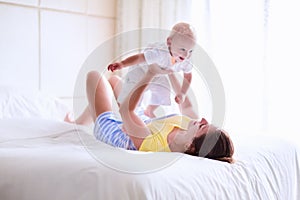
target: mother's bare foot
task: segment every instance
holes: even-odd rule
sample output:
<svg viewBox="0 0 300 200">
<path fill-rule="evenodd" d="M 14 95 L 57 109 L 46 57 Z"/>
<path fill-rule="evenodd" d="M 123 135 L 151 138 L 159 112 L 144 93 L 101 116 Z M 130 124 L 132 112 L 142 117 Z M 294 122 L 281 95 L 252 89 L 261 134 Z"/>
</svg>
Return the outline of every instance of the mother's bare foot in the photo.
<svg viewBox="0 0 300 200">
<path fill-rule="evenodd" d="M 75 123 L 74 116 L 72 112 L 68 112 L 65 117 L 64 120 L 66 122 L 71 123 Z"/>
</svg>

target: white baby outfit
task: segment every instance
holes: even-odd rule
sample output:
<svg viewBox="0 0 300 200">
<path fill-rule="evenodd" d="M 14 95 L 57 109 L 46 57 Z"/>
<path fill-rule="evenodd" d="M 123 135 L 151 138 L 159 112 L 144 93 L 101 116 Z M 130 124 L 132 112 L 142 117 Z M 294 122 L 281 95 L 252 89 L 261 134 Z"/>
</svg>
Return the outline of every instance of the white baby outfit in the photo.
<svg viewBox="0 0 300 200">
<path fill-rule="evenodd" d="M 172 65 L 172 57 L 170 53 L 166 44 L 160 43 L 156 43 L 148 46 L 143 52 L 145 57 L 146 63 L 140 64 L 136 66 L 130 66 L 125 78 L 123 81 L 122 89 L 118 98 L 118 102 L 121 103 L 126 97 L 132 89 L 141 79 L 145 74 L 147 70 L 149 65 L 156 63 L 162 68 L 166 69 L 170 69 L 174 71 L 174 72 L 178 72 L 182 71 L 185 73 L 190 73 L 192 70 L 192 65 L 188 59 L 187 59 L 182 62 L 178 62 Z M 146 99 L 148 105 L 171 105 L 170 96 L 171 96 L 170 89 L 170 83 L 167 75 L 159 75 L 161 76 L 155 77 L 149 85 L 145 92 L 147 98 L 144 98 L 143 101 Z"/>
</svg>

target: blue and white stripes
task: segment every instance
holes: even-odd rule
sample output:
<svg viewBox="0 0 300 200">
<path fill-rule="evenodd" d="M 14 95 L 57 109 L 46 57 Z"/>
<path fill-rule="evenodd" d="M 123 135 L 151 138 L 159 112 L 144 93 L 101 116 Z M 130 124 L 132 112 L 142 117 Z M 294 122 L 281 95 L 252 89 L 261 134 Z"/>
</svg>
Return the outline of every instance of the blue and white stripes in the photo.
<svg viewBox="0 0 300 200">
<path fill-rule="evenodd" d="M 109 111 L 105 112 L 98 116 L 95 122 L 94 131 L 95 138 L 103 142 L 116 147 L 124 148 L 130 150 L 137 150 L 132 141 L 127 134 L 123 132 L 121 128 L 122 124 L 122 122 L 117 120 L 113 112 Z"/>
</svg>

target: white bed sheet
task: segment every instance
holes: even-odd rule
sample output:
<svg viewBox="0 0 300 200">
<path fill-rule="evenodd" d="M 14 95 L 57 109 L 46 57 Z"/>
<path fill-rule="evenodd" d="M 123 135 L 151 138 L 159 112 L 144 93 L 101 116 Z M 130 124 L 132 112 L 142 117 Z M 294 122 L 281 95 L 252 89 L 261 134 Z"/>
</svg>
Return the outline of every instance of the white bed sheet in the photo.
<svg viewBox="0 0 300 200">
<path fill-rule="evenodd" d="M 38 119 L 5 119 L 0 121 L 0 200 L 51 200 L 55 199 L 68 200 L 123 199 L 215 199 L 239 199 L 247 200 L 260 199 L 264 200 L 275 199 L 300 199 L 300 180 L 299 153 L 296 147 L 285 141 L 269 137 L 252 137 L 234 138 L 237 163 L 233 164 L 195 157 L 178 153 L 144 153 L 114 148 L 95 140 L 87 128 L 58 121 Z"/>
</svg>

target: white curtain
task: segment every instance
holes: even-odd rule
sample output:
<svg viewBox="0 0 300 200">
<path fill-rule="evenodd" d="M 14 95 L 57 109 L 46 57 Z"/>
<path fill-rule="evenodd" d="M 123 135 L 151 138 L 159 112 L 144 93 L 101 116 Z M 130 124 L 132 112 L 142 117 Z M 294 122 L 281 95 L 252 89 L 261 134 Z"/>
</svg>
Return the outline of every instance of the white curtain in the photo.
<svg viewBox="0 0 300 200">
<path fill-rule="evenodd" d="M 299 21 L 300 17 L 300 2 L 295 0 L 289 0 L 285 1 L 269 1 L 269 18 L 266 62 L 267 66 L 266 70 L 267 88 L 268 93 L 267 106 L 268 115 L 267 116 L 267 124 L 269 129 L 281 135 L 293 138 L 297 142 L 300 129 L 298 125 L 300 118 L 299 114 L 300 112 L 300 80 L 299 78 L 300 58 L 299 54 L 300 50 L 300 25 Z"/>
<path fill-rule="evenodd" d="M 118 33 L 135 29 L 146 28 L 155 28 L 170 29 L 176 22 L 181 21 L 191 21 L 191 17 L 192 13 L 190 12 L 192 5 L 193 0 L 117 0 L 117 20 L 118 18 L 117 31 Z"/>
<path fill-rule="evenodd" d="M 260 0 L 251 0 L 246 1 L 234 0 L 224 1 L 220 0 L 204 1 L 206 12 L 206 17 L 204 21 L 204 32 L 203 36 L 198 36 L 205 42 L 201 43 L 208 53 L 214 62 L 222 79 L 224 87 L 226 99 L 226 111 L 225 128 L 234 133 L 243 133 L 251 131 L 256 132 L 261 131 L 265 123 L 265 119 L 263 119 L 263 105 L 265 96 L 264 92 L 265 88 L 264 71 L 264 51 L 265 47 L 264 40 L 264 2 Z"/>
<path fill-rule="evenodd" d="M 127 54 L 123 56 L 128 56 L 129 52 L 126 51 L 131 48 L 132 52 L 130 53 L 135 53 L 134 50 L 138 51 L 137 47 L 141 48 L 148 43 L 154 42 L 156 40 L 163 40 L 166 33 L 159 35 L 152 35 L 151 37 L 153 41 L 148 41 L 148 34 L 155 34 L 156 31 L 150 31 L 159 29 L 163 32 L 171 29 L 174 24 L 180 21 L 191 22 L 191 12 L 192 0 L 117 0 L 117 20 L 116 31 L 120 36 L 116 41 L 116 50 L 117 48 L 116 56 L 119 56 L 121 54 Z M 122 37 L 122 33 L 126 35 L 126 37 Z"/>
</svg>

